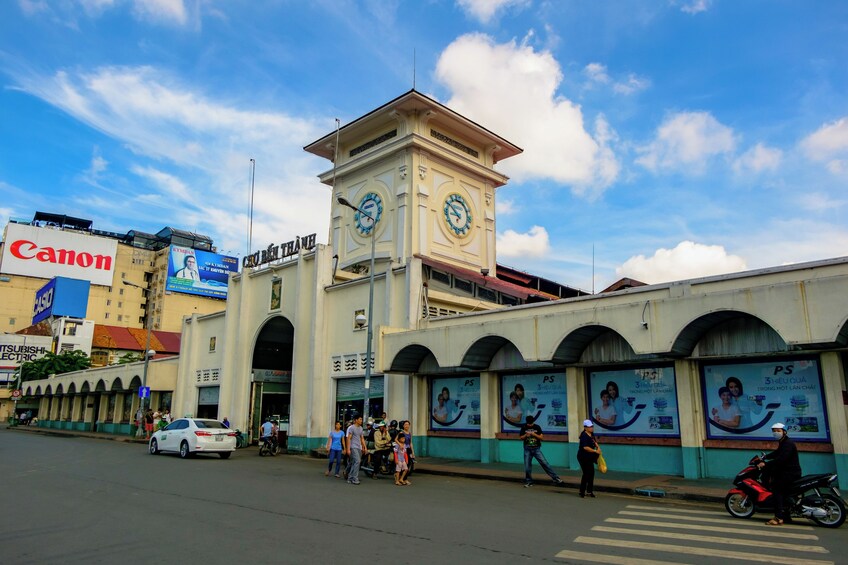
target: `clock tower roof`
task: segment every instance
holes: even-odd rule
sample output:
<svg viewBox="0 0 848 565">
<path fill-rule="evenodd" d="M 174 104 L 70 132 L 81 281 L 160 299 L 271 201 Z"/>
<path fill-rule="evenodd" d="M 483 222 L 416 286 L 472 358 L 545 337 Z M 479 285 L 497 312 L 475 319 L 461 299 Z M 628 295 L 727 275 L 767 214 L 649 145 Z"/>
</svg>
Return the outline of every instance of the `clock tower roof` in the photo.
<svg viewBox="0 0 848 565">
<path fill-rule="evenodd" d="M 340 143 L 344 145 L 344 140 L 361 137 L 363 133 L 379 128 L 382 123 L 392 119 L 393 115 L 397 113 L 409 114 L 414 113 L 422 114 L 428 112 L 436 113 L 450 119 L 453 129 L 465 138 L 492 148 L 491 156 L 492 164 L 524 152 L 521 148 L 435 100 L 413 89 L 339 128 Z M 334 161 L 336 132 L 334 131 L 303 147 L 306 152 Z"/>
</svg>

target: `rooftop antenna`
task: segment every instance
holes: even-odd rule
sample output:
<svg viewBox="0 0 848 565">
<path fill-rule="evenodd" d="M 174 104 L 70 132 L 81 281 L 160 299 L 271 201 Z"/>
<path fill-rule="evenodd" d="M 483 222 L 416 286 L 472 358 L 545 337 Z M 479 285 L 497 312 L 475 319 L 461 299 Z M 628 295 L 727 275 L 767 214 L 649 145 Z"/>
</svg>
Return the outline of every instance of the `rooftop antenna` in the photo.
<svg viewBox="0 0 848 565">
<path fill-rule="evenodd" d="M 252 248 L 252 237 L 253 221 L 254 199 L 255 175 L 255 167 L 256 163 L 254 158 L 250 158 L 251 167 L 250 182 L 249 214 L 248 244 L 247 255 L 250 255 Z"/>
<path fill-rule="evenodd" d="M 592 247 L 592 293 L 594 296 L 595 292 L 595 245 L 593 242 Z"/>
</svg>

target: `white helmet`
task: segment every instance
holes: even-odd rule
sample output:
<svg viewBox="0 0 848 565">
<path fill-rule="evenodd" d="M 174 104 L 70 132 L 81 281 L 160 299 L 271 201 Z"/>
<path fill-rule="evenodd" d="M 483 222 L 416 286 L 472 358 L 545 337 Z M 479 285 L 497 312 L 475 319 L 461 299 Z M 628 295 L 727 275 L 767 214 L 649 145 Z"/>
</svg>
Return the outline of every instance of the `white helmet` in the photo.
<svg viewBox="0 0 848 565">
<path fill-rule="evenodd" d="M 782 423 L 776 423 L 771 426 L 772 431 L 773 430 L 778 429 L 782 430 L 785 430 L 785 425 Z"/>
</svg>

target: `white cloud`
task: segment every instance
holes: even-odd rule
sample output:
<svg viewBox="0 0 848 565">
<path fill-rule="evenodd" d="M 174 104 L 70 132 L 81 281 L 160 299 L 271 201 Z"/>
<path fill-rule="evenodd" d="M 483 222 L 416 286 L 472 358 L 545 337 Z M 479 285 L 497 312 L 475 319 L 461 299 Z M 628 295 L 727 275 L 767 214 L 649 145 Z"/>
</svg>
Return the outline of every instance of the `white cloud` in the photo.
<svg viewBox="0 0 848 565">
<path fill-rule="evenodd" d="M 609 85 L 615 94 L 629 95 L 647 88 L 650 86 L 650 81 L 631 73 L 623 80 L 617 81 L 610 76 L 607 67 L 600 63 L 590 63 L 582 70 L 589 80 L 589 86 L 600 85 Z"/>
<path fill-rule="evenodd" d="M 134 0 L 133 14 L 139 19 L 160 22 L 174 23 L 180 25 L 185 25 L 188 20 L 188 15 L 183 0 Z"/>
<path fill-rule="evenodd" d="M 436 70 L 436 78 L 451 90 L 452 96 L 446 105 L 501 135 L 524 149 L 526 153 L 503 162 L 502 168 L 518 182 L 534 179 L 548 179 L 573 186 L 576 192 L 598 194 L 616 178 L 611 173 L 618 170 L 618 164 L 610 147 L 593 138 L 586 130 L 581 107 L 557 94 L 557 89 L 562 79 L 561 67 L 549 52 L 537 52 L 530 46 L 513 41 L 498 45 L 488 36 L 481 34 L 469 34 L 456 39 L 440 56 Z"/>
<path fill-rule="evenodd" d="M 191 202 L 192 196 L 185 183 L 175 176 L 151 167 L 134 166 L 130 169 L 134 174 L 146 179 L 163 193 L 176 203 Z"/>
<path fill-rule="evenodd" d="M 496 211 L 497 216 L 504 216 L 516 213 L 519 209 L 519 207 L 514 200 L 510 200 L 505 198 L 498 198 L 495 203 Z"/>
<path fill-rule="evenodd" d="M 758 144 L 747 151 L 734 161 L 733 168 L 738 173 L 749 171 L 755 173 L 759 173 L 768 170 L 774 171 L 778 168 L 781 162 L 783 154 L 781 150 L 768 147 L 759 142 Z"/>
<path fill-rule="evenodd" d="M 549 252 L 550 246 L 548 234 L 545 228 L 540 226 L 534 226 L 526 233 L 519 233 L 512 230 L 507 230 L 497 236 L 497 253 L 499 257 L 543 257 Z"/>
<path fill-rule="evenodd" d="M 681 6 L 681 11 L 691 14 L 695 14 L 707 11 L 710 7 L 712 0 L 689 0 L 688 2 L 684 2 Z"/>
<path fill-rule="evenodd" d="M 652 171 L 669 170 L 677 170 L 695 173 L 703 173 L 709 160 L 717 155 L 733 153 L 736 143 L 733 130 L 721 124 L 709 112 L 681 112 L 668 117 L 658 129 L 654 140 L 649 144 L 637 150 L 643 155 L 635 161 Z"/>
<path fill-rule="evenodd" d="M 827 168 L 832 174 L 840 175 L 848 172 L 848 117 L 844 117 L 834 122 L 824 125 L 816 131 L 802 140 L 801 146 L 807 156 L 814 161 L 825 162 Z"/>
<path fill-rule="evenodd" d="M 45 0 L 18 0 L 19 7 L 24 14 L 28 16 L 33 16 L 42 13 L 49 12 L 50 8 Z"/>
<path fill-rule="evenodd" d="M 80 0 L 82 7 L 89 16 L 94 16 L 102 14 L 107 9 L 114 7 L 115 4 L 115 0 Z"/>
<path fill-rule="evenodd" d="M 315 232 L 324 240 L 329 220 L 329 199 L 314 176 L 322 166 L 316 158 L 302 152 L 304 143 L 332 130 L 332 119 L 326 119 L 321 125 L 278 112 L 258 110 L 255 101 L 220 101 L 183 84 L 152 67 L 106 67 L 76 74 L 61 72 L 51 76 L 18 77 L 21 87 L 84 123 L 123 143 L 134 153 L 136 164 L 130 171 L 148 181 L 146 191 L 136 190 L 137 179 L 121 180 L 114 168 L 110 168 L 109 183 L 101 179 L 99 189 L 128 193 L 150 205 L 126 206 L 114 212 L 129 222 L 176 222 L 214 237 L 220 249 L 244 251 L 250 157 L 256 158 L 255 213 L 253 242 L 272 243 Z M 93 160 L 91 172 L 100 172 L 106 161 Z M 177 212 L 173 207 L 175 201 L 181 206 Z"/>
<path fill-rule="evenodd" d="M 845 206 L 847 200 L 841 199 L 835 199 L 826 194 L 819 192 L 813 192 L 809 193 L 802 193 L 798 194 L 797 204 L 800 208 L 814 212 L 825 212 L 834 210 Z M 848 254 L 848 248 L 844 251 Z"/>
<path fill-rule="evenodd" d="M 644 90 L 650 86 L 650 81 L 644 78 L 639 77 L 632 73 L 631 72 L 623 82 L 616 82 L 613 86 L 614 91 L 619 94 L 628 95 Z"/>
<path fill-rule="evenodd" d="M 608 74 L 606 65 L 598 63 L 588 63 L 584 69 L 584 74 L 586 74 L 590 81 L 593 82 L 603 84 L 607 84 L 611 82 L 611 78 Z"/>
<path fill-rule="evenodd" d="M 98 146 L 94 146 L 89 168 L 83 172 L 81 176 L 82 180 L 88 184 L 95 186 L 99 186 L 100 175 L 107 170 L 109 162 L 104 158 L 102 156 Z"/>
<path fill-rule="evenodd" d="M 742 271 L 747 268 L 744 259 L 736 255 L 728 254 L 722 245 L 706 245 L 684 240 L 673 249 L 659 248 L 651 258 L 640 255 L 632 257 L 615 270 L 619 277 L 630 277 L 651 284 Z"/>
<path fill-rule="evenodd" d="M 530 0 L 457 0 L 458 6 L 470 16 L 485 24 L 489 23 L 494 17 L 497 12 L 505 9 L 511 6 L 522 6 L 528 4 Z"/>
</svg>

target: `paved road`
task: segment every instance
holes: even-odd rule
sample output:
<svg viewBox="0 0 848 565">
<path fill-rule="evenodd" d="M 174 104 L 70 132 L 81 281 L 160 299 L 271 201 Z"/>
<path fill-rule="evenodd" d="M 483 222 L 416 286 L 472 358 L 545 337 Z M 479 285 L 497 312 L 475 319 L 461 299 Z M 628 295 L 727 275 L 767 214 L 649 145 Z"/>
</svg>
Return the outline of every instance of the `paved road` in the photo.
<svg viewBox="0 0 848 565">
<path fill-rule="evenodd" d="M 419 475 L 413 476 L 410 487 L 395 487 L 390 480 L 365 481 L 358 487 L 323 475 L 322 461 L 290 456 L 259 458 L 254 448 L 238 451 L 229 461 L 208 455 L 184 461 L 172 455 L 149 456 L 141 445 L 77 438 L 68 438 L 0 431 L 0 471 L 5 480 L 0 523 L 0 560 L 4 563 L 225 563 L 232 565 L 267 563 L 511 563 L 712 563 L 723 561 L 790 563 L 840 563 L 848 553 L 845 531 L 799 526 L 770 529 L 759 520 L 733 520 L 715 505 L 683 504 L 612 495 L 580 500 L 572 490 L 539 485 L 526 489 L 514 483 Z"/>
</svg>

